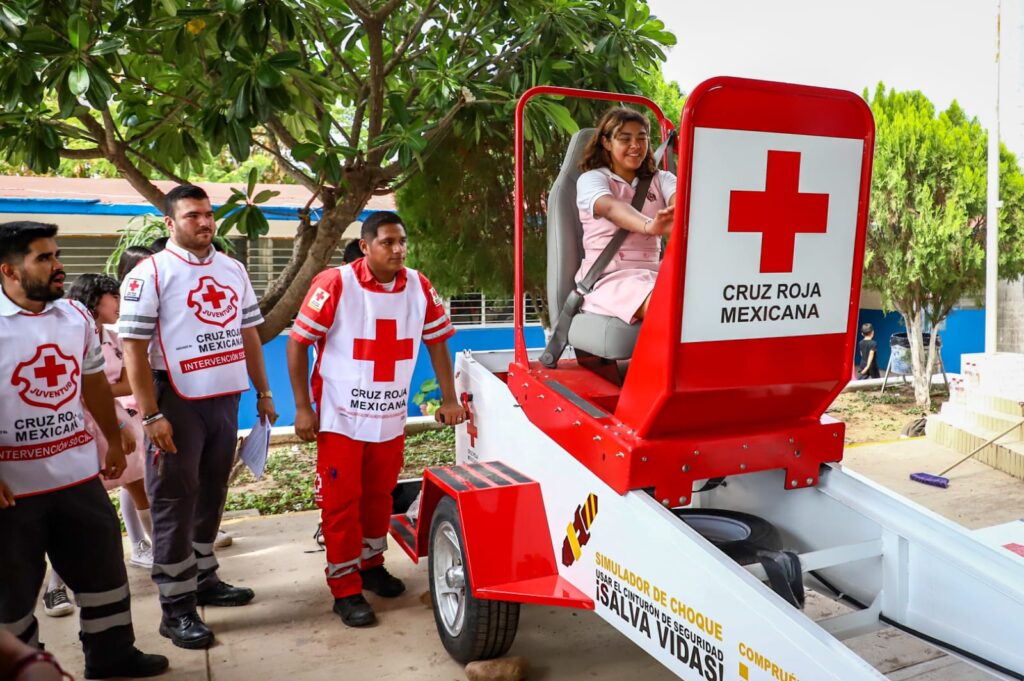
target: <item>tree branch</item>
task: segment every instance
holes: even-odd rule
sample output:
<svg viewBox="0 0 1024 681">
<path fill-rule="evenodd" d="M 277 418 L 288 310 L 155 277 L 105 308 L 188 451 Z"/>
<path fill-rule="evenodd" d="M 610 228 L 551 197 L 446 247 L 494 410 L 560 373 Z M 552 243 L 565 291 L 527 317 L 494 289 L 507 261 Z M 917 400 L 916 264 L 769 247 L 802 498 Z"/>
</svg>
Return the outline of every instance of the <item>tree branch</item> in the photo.
<svg viewBox="0 0 1024 681">
<path fill-rule="evenodd" d="M 146 155 L 136 149 L 130 147 L 126 147 L 126 151 L 131 153 L 139 158 L 153 169 L 159 172 L 167 178 L 181 184 L 192 184 L 187 180 L 175 174 L 160 164 L 156 162 Z"/>
<path fill-rule="evenodd" d="M 283 123 L 276 115 L 272 115 L 269 119 L 266 124 L 267 129 L 283 142 L 288 149 L 292 149 L 300 143 L 286 128 Z"/>
<path fill-rule="evenodd" d="M 404 0 L 389 0 L 380 10 L 372 15 L 373 19 L 379 22 L 385 21 L 388 17 Z"/>
<path fill-rule="evenodd" d="M 400 62 L 415 38 L 419 36 L 421 29 L 425 22 L 429 19 L 432 12 L 437 5 L 437 0 L 428 0 L 427 5 L 419 16 L 411 29 L 407 32 L 400 45 L 394 49 L 391 57 L 383 68 L 383 76 L 385 77 L 391 73 L 397 66 Z"/>
<path fill-rule="evenodd" d="M 360 0 L 349 0 L 348 5 L 357 16 L 365 21 L 373 18 L 373 12 Z"/>
<path fill-rule="evenodd" d="M 424 161 L 435 151 L 454 124 L 456 116 L 468 104 L 464 98 L 460 98 L 457 102 L 433 128 L 425 135 L 427 144 L 420 156 Z M 402 172 L 403 167 L 398 161 L 382 169 L 380 173 L 380 180 L 390 185 Z M 404 184 L 404 179 L 399 185 Z"/>
<path fill-rule="evenodd" d="M 368 162 L 372 165 L 378 165 L 384 157 L 385 151 L 382 147 L 374 149 L 373 142 L 380 133 L 383 125 L 383 98 L 384 80 L 382 72 L 383 64 L 383 51 L 381 29 L 381 24 L 375 21 L 365 21 L 364 26 L 367 33 L 369 60 L 369 94 L 368 101 L 369 111 L 367 141 L 367 147 L 369 151 L 367 155 Z"/>
<path fill-rule="evenodd" d="M 126 156 L 123 143 L 116 140 L 113 119 L 108 110 L 102 111 L 104 122 L 103 126 L 88 114 L 82 115 L 79 119 L 89 132 L 97 138 L 107 160 L 114 164 L 135 190 L 144 198 L 159 209 L 163 210 L 164 193 L 143 174 Z"/>
<path fill-rule="evenodd" d="M 101 148 L 95 147 L 88 149 L 69 149 L 65 148 L 60 150 L 60 157 L 75 160 L 81 160 L 104 159 L 106 156 Z"/>
<path fill-rule="evenodd" d="M 144 131 L 132 137 L 128 138 L 127 143 L 134 144 L 147 140 L 165 123 L 169 120 L 175 118 L 184 108 L 186 104 L 180 101 L 169 113 L 153 123 L 153 125 Z"/>
<path fill-rule="evenodd" d="M 253 142 L 258 146 L 274 156 L 284 172 L 297 182 L 313 192 L 320 191 L 320 185 L 312 178 L 307 175 L 291 163 L 281 152 L 271 132 L 270 137 L 272 142 L 271 146 L 265 145 L 254 137 Z"/>
</svg>

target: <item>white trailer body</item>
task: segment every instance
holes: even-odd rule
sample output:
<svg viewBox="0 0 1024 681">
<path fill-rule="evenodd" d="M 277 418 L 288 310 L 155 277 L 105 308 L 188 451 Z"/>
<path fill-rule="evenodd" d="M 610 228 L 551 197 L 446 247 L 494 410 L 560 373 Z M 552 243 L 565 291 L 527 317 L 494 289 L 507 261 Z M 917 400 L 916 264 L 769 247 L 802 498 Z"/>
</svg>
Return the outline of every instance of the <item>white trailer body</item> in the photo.
<svg viewBox="0 0 1024 681">
<path fill-rule="evenodd" d="M 759 580 L 760 567 L 742 568 L 643 490 L 620 495 L 529 421 L 498 372 L 507 370 L 511 352 L 464 353 L 456 360 L 457 391 L 472 396 L 475 437 L 458 428 L 457 462 L 500 461 L 540 483 L 552 546 L 558 555 L 578 509 L 592 493 L 598 499 L 588 541 L 572 565 L 559 564 L 559 575 L 593 599 L 596 613 L 682 679 L 701 681 L 776 679 L 787 681 L 876 679 L 885 678 L 840 640 L 884 627 L 888 621 L 976 659 L 986 660 L 995 678 L 1024 678 L 1024 564 L 985 544 L 968 531 L 838 465 L 827 465 L 817 486 L 786 491 L 780 470 L 730 477 L 725 485 L 693 496 L 693 505 L 749 512 L 776 524 L 790 549 L 800 552 L 804 573 L 813 571 L 866 608 L 815 623 Z M 828 592 L 815 577 L 806 577 L 807 586 Z"/>
</svg>

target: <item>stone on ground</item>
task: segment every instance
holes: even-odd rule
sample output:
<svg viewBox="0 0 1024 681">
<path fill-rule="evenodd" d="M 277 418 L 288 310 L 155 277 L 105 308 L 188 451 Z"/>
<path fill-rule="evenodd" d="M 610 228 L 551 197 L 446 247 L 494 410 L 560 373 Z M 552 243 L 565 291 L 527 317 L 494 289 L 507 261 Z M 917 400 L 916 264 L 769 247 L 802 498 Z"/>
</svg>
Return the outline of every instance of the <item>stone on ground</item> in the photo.
<svg viewBox="0 0 1024 681">
<path fill-rule="evenodd" d="M 526 658 L 519 656 L 512 656 L 503 658 L 470 662 L 465 669 L 469 681 L 522 681 L 527 678 L 529 668 Z"/>
</svg>

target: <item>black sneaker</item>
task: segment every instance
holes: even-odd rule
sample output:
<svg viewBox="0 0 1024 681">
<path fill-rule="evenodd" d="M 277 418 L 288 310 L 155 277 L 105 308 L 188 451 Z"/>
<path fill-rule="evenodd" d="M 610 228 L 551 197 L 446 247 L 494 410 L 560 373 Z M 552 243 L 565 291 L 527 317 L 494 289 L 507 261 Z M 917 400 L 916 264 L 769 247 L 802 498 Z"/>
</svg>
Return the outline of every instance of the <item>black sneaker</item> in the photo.
<svg viewBox="0 0 1024 681">
<path fill-rule="evenodd" d="M 361 593 L 346 597 L 335 599 L 333 611 L 339 615 L 344 624 L 351 627 L 363 627 L 375 623 L 376 617 L 373 609 Z"/>
<path fill-rule="evenodd" d="M 393 598 L 398 596 L 404 592 L 406 588 L 403 582 L 389 573 L 383 565 L 382 565 L 360 572 L 362 580 L 362 586 L 363 590 L 369 591 L 379 596 L 387 598 Z"/>
<path fill-rule="evenodd" d="M 216 586 L 197 592 L 197 605 L 204 606 L 231 607 L 244 605 L 253 600 L 255 594 L 252 589 L 244 587 L 236 587 L 224 582 L 218 582 Z"/>
<path fill-rule="evenodd" d="M 132 646 L 130 653 L 116 663 L 103 666 L 85 666 L 85 679 L 102 679 L 114 677 L 129 677 L 136 678 L 158 676 L 168 669 L 169 665 L 168 659 L 164 656 L 144 653 Z"/>
<path fill-rule="evenodd" d="M 214 642 L 214 634 L 204 623 L 195 610 L 191 612 L 178 617 L 163 617 L 159 627 L 159 633 L 163 636 L 170 639 L 175 646 L 187 649 L 206 649 Z"/>
<path fill-rule="evenodd" d="M 68 597 L 65 585 L 45 592 L 43 598 L 44 611 L 47 616 L 54 617 L 61 617 L 70 615 L 75 611 L 75 607 Z"/>
</svg>

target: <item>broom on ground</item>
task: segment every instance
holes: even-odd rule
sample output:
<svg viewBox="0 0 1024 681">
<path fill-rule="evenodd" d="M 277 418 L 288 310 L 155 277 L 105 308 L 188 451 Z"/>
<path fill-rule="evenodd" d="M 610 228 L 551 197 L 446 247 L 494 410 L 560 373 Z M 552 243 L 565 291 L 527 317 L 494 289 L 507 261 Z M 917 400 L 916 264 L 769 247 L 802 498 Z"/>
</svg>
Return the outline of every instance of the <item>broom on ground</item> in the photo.
<svg viewBox="0 0 1024 681">
<path fill-rule="evenodd" d="M 965 457 L 947 468 L 937 475 L 921 472 L 914 473 L 910 474 L 910 479 L 920 483 L 943 488 L 948 488 L 950 483 L 949 479 L 944 476 L 955 468 L 973 457 L 986 447 L 992 444 L 997 440 L 1024 424 L 1024 420 L 1021 420 L 987 441 L 973 450 Z"/>
</svg>

